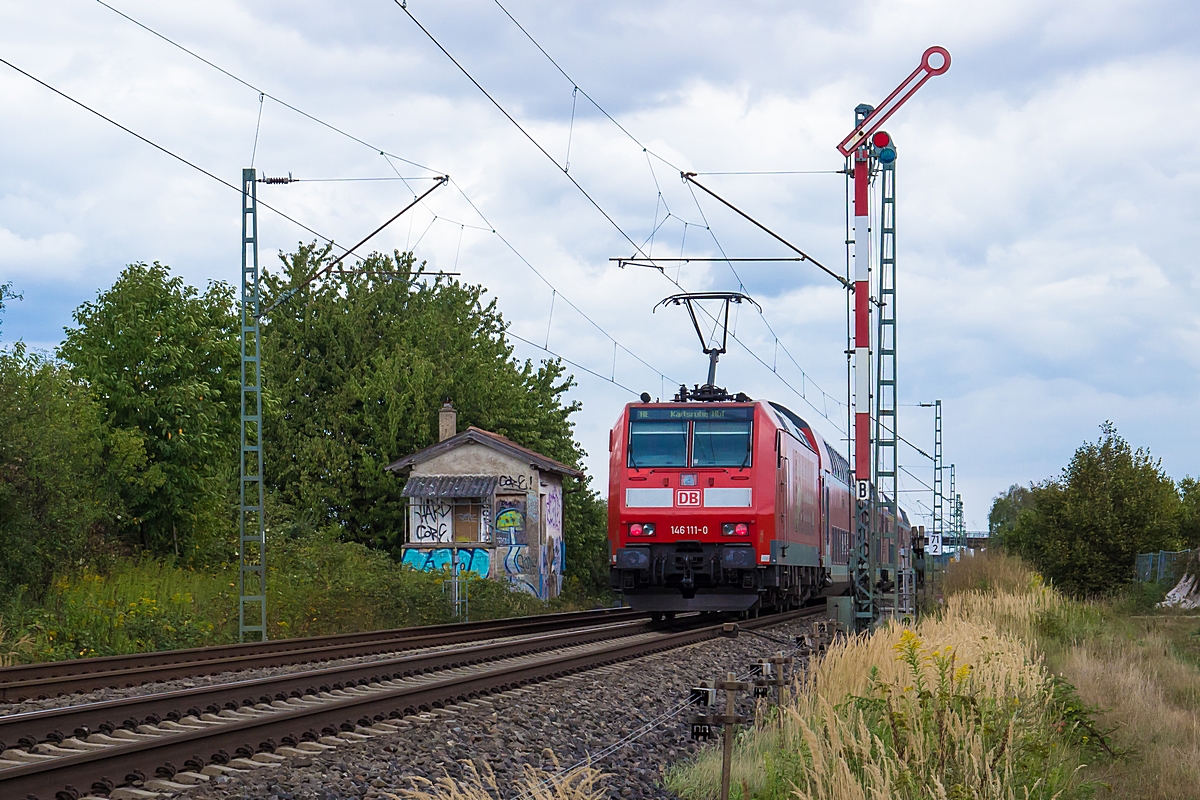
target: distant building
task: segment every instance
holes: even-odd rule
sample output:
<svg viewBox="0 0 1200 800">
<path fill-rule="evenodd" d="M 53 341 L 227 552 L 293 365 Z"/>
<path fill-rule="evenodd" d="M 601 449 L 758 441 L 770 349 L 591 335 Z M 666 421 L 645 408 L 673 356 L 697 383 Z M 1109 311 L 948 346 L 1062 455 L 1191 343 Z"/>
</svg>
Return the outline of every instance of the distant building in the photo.
<svg viewBox="0 0 1200 800">
<path fill-rule="evenodd" d="M 473 571 L 482 577 L 508 581 L 512 585 L 541 599 L 551 599 L 561 592 L 564 566 L 562 477 L 583 478 L 582 472 L 521 446 L 500 435 L 472 427 L 458 434 L 455 409 L 448 403 L 441 409 L 439 423 L 440 442 L 387 465 L 388 472 L 409 472 L 403 492 L 409 503 L 403 561 L 419 569 L 436 570 L 457 563 L 460 572 Z"/>
</svg>

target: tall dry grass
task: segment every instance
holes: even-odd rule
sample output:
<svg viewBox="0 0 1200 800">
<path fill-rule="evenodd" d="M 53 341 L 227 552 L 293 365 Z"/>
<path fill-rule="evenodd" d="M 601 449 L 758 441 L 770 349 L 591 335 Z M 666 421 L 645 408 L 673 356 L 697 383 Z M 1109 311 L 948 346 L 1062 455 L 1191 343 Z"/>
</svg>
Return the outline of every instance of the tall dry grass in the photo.
<svg viewBox="0 0 1200 800">
<path fill-rule="evenodd" d="M 986 607 L 987 592 L 968 592 L 970 609 L 952 598 L 943 616 L 925 618 L 914 628 L 892 625 L 835 643 L 796 687 L 795 699 L 764 723 L 742 733 L 736 746 L 733 771 L 733 797 L 775 798 L 796 797 L 805 800 L 869 800 L 917 798 L 999 800 L 1067 798 L 1089 792 L 1079 773 L 1084 757 L 1099 744 L 1065 712 L 1061 693 L 1026 639 L 1001 628 L 993 619 L 1022 630 L 1048 601 L 1039 593 L 1024 600 L 1002 594 L 994 609 Z M 719 753 L 709 750 L 692 765 L 668 773 L 667 786 L 689 800 L 716 798 L 721 767 Z"/>
<path fill-rule="evenodd" d="M 526 764 L 515 786 L 506 789 L 500 786 L 495 774 L 487 763 L 480 767 L 469 761 L 463 763 L 465 777 L 460 780 L 446 776 L 436 781 L 413 777 L 414 787 L 385 795 L 393 800 L 494 800 L 499 797 L 514 798 L 518 800 L 603 800 L 610 795 L 604 779 L 610 777 L 592 768 L 575 769 L 565 774 L 539 769 Z"/>
<path fill-rule="evenodd" d="M 993 554 L 956 563 L 947 575 L 947 586 L 958 592 L 949 598 L 948 612 L 968 618 L 989 617 L 996 625 L 1042 650 L 1049 667 L 1071 681 L 1083 703 L 1096 709 L 1099 727 L 1112 730 L 1111 739 L 1120 756 L 1089 768 L 1088 773 L 1102 786 L 1101 796 L 1142 800 L 1200 799 L 1200 671 L 1186 659 L 1164 629 L 1185 628 L 1183 614 L 1170 611 L 1131 615 L 1122 601 L 1082 603 L 1068 600 L 1056 591 L 1042 585 L 1034 571 L 1014 558 Z M 991 585 L 1019 585 L 1023 574 L 1029 581 L 1029 591 L 987 598 L 970 589 Z M 1191 636 L 1200 636 L 1199 623 Z"/>
<path fill-rule="evenodd" d="M 1130 750 L 1126 756 L 1100 770 L 1097 777 L 1111 788 L 1112 797 L 1157 800 L 1200 798 L 1200 717 L 1196 694 L 1200 691 L 1200 677 L 1196 670 L 1171 658 L 1169 642 L 1161 635 L 1152 634 L 1138 643 L 1107 641 L 1072 645 L 1053 661 L 1072 680 L 1084 700 L 1102 707 L 1101 723 L 1115 728 L 1113 737 L 1119 746 Z"/>
<path fill-rule="evenodd" d="M 968 591 L 1004 593 L 1018 595 L 1043 583 L 1041 577 L 1019 558 L 997 551 L 988 550 L 949 563 L 942 584 L 942 590 L 947 595 L 957 594 Z"/>
</svg>

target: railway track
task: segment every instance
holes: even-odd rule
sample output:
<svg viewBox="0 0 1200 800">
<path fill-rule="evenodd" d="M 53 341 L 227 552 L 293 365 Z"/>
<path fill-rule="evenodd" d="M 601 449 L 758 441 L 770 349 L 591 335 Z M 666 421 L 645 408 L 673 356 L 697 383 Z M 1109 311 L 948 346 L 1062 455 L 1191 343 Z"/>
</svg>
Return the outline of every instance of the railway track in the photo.
<svg viewBox="0 0 1200 800">
<path fill-rule="evenodd" d="M 317 662 L 463 643 L 501 637 L 519 636 L 609 622 L 643 619 L 647 614 L 626 609 L 605 609 L 480 622 L 447 624 L 308 638 L 271 641 L 5 667 L 0 668 L 0 702 L 38 699 L 108 688 L 125 688 L 147 683 L 232 671 Z"/>
<path fill-rule="evenodd" d="M 643 620 L 624 620 L 555 633 L 540 633 L 515 640 L 483 643 L 447 651 L 423 653 L 268 677 L 0 717 L 0 737 L 8 746 L 0 755 L 0 798 L 75 798 L 91 793 L 135 800 L 141 792 L 177 792 L 227 771 L 265 769 L 296 756 L 396 731 L 405 718 L 438 713 L 451 704 L 487 703 L 486 695 L 722 636 L 726 626 L 691 623 L 685 630 L 658 630 Z M 807 609 L 740 622 L 742 628 L 764 627 L 819 613 L 820 609 Z"/>
</svg>

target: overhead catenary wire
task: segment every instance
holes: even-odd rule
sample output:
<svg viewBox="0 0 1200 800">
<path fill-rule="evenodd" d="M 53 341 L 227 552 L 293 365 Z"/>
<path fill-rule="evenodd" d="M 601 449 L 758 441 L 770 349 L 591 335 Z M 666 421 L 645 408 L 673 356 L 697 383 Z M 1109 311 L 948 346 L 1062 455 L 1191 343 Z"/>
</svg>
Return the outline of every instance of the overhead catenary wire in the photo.
<svg viewBox="0 0 1200 800">
<path fill-rule="evenodd" d="M 264 97 L 326 128 L 366 146 L 378 149 L 355 136 L 280 99 L 227 70 L 111 5 L 103 0 L 95 0 L 102 6 L 174 47 L 182 51 L 244 86 L 257 92 Z M 442 173 L 442 171 L 431 168 L 397 155 L 389 153 L 387 155 L 415 167 L 433 173 Z"/>
<path fill-rule="evenodd" d="M 571 83 L 575 91 L 584 96 L 592 105 L 627 137 L 645 152 L 648 158 L 652 156 L 673 169 L 679 170 L 680 168 L 649 148 L 639 140 L 584 90 L 579 88 L 578 84 L 541 45 L 517 19 L 497 0 L 493 0 L 500 9 L 558 71 L 567 80 Z"/>
<path fill-rule="evenodd" d="M 548 348 L 548 347 L 529 340 L 514 333 L 509 328 L 504 334 L 532 347 L 547 353 L 556 358 L 601 380 L 614 385 L 628 392 L 636 397 L 638 392 L 611 377 L 603 375 Z"/>
<path fill-rule="evenodd" d="M 499 111 L 507 119 L 555 166 L 639 253 L 645 254 L 640 247 L 576 179 L 568 173 L 547 150 L 505 109 L 441 43 L 411 12 L 401 0 L 392 0 L 426 36 Z"/>
<path fill-rule="evenodd" d="M 667 209 L 668 213 L 661 224 L 657 222 L 657 218 L 658 202 L 662 202 L 665 206 L 665 199 L 662 194 L 661 187 L 657 179 L 657 176 L 653 166 L 649 161 L 649 157 L 653 153 L 639 140 L 606 111 L 602 106 L 583 90 L 578 87 L 578 83 L 573 79 L 529 32 L 498 0 L 494 0 L 496 4 L 501 10 L 513 23 L 550 62 L 572 85 L 572 93 L 574 98 L 576 93 L 581 93 L 607 118 L 620 130 L 636 144 L 641 147 L 646 155 L 649 169 L 656 188 L 657 193 L 655 215 L 655 224 L 647 240 L 650 243 L 651 249 L 647 254 L 647 260 L 653 261 L 652 254 L 652 247 L 653 239 L 659 227 L 663 224 L 672 216 L 669 207 Z M 708 231 L 721 252 L 725 255 L 724 251 L 711 228 L 698 201 L 695 197 L 694 191 L 691 191 L 691 182 L 702 189 L 715 197 L 743 216 L 775 238 L 783 243 L 795 252 L 799 253 L 799 260 L 805 260 L 810 261 L 843 284 L 846 287 L 850 286 L 848 280 L 842 278 L 831 271 L 802 251 L 781 237 L 741 211 L 725 201 L 694 180 L 689 182 L 689 190 L 704 222 L 704 226 Z M 803 382 L 808 377 L 784 344 L 784 352 L 801 373 Z M 679 261 L 683 261 L 682 257 L 684 244 L 686 242 L 687 230 L 689 223 L 684 220 L 684 228 L 681 240 L 681 248 Z M 763 315 L 762 317 L 764 322 L 774 338 L 776 349 L 779 347 L 780 341 L 777 335 Z M 818 409 L 814 406 L 811 406 L 819 413 L 833 424 L 840 430 L 839 426 L 830 419 L 825 409 Z M 737 279 L 739 284 L 739 288 L 745 290 L 744 283 L 734 269 L 734 274 Z M 654 156 L 675 169 L 680 169 L 655 153 Z M 807 171 L 810 172 L 827 172 L 831 174 L 837 174 L 845 171 L 843 170 L 827 170 L 823 171 Z M 796 393 L 807 402 L 807 397 L 803 390 Z M 823 398 L 831 396 L 818 386 L 818 390 L 821 391 Z M 677 273 L 674 283 L 682 289 L 683 288 L 679 283 L 679 276 Z M 734 338 L 740 345 L 744 346 L 734 333 Z M 574 118 L 574 103 L 572 109 L 572 127 Z M 772 365 L 772 372 L 778 373 L 776 367 Z M 665 274 L 661 267 L 656 267 L 661 273 Z M 679 170 L 682 176 L 685 174 L 683 170 Z M 724 260 L 728 263 L 731 261 L 726 257 Z M 795 392 L 794 388 L 787 384 L 791 390 Z M 479 85 L 472 77 L 472 81 L 478 86 Z M 841 404 L 835 398 L 835 403 Z M 697 173 L 689 173 L 694 176 Z M 626 261 L 619 265 L 623 266 Z M 673 262 L 677 259 L 671 259 Z M 708 174 L 716 174 L 714 173 L 705 173 Z M 428 31 L 425 32 L 428 36 Z M 626 236 L 627 240 L 630 237 Z M 511 117 L 506 113 L 507 116 Z"/>
<path fill-rule="evenodd" d="M 223 179 L 204 168 L 120 123 L 17 66 L 4 58 L 0 58 L 0 63 L 10 68 L 93 115 L 179 162 L 232 190 L 242 194 L 243 189 Z M 334 240 L 262 200 L 257 200 L 258 205 L 272 212 L 325 242 L 344 251 L 343 257 L 350 254 L 362 261 L 362 257 L 351 249 L 336 244 Z"/>
<path fill-rule="evenodd" d="M 259 105 L 255 130 L 250 167 L 254 169 L 258 140 L 261 126 L 263 107 L 263 96 L 260 92 L 259 99 Z"/>
<path fill-rule="evenodd" d="M 697 187 L 790 249 L 795 252 L 805 260 L 811 262 L 821 270 L 839 282 L 846 289 L 852 288 L 851 282 L 836 273 L 772 230 L 702 184 L 694 180 L 695 173 L 681 172 L 682 179 Z"/>
<path fill-rule="evenodd" d="M 653 164 L 649 164 L 649 156 L 653 153 L 606 111 L 602 106 L 583 90 L 579 88 L 577 83 L 529 32 L 498 0 L 494 0 L 496 4 L 513 23 L 530 41 L 572 85 L 574 94 L 575 90 L 581 93 L 606 117 L 620 130 L 636 144 L 641 147 L 647 155 L 648 164 L 658 195 L 656 202 L 660 200 L 665 203 Z M 696 181 L 692 180 L 688 182 L 690 191 L 692 182 L 730 207 L 775 238 L 783 243 L 799 255 L 800 260 L 806 260 L 810 261 L 843 284 L 843 286 L 849 286 L 848 281 L 829 270 L 810 256 L 781 237 L 727 202 Z M 697 208 L 704 222 L 704 226 L 721 252 L 725 255 L 724 251 L 711 228 L 693 191 L 692 196 Z M 784 344 L 783 348 L 788 357 L 801 373 L 802 381 L 810 380 Z M 657 223 L 657 206 L 656 204 L 655 218 L 656 224 L 647 240 L 651 242 L 658 229 L 671 215 L 668 207 L 668 217 L 664 217 L 663 223 Z M 840 430 L 840 426 L 831 419 L 825 409 L 818 409 L 810 403 L 808 404 Z M 771 333 L 777 348 L 780 342 L 777 335 L 764 316 L 761 317 Z M 738 281 L 740 289 L 745 290 L 744 282 L 730 263 L 731 269 Z M 687 229 L 689 224 L 685 220 L 683 235 L 681 242 L 681 262 L 683 251 L 683 244 L 686 240 Z M 807 402 L 807 397 L 803 389 L 797 392 L 791 385 L 784 381 L 789 388 Z M 656 158 L 674 168 L 679 169 L 662 157 L 654 154 Z M 845 170 L 825 170 L 809 172 L 827 172 L 831 174 L 837 174 Z M 749 352 L 748 348 L 734 334 L 733 338 Z M 818 386 L 823 398 L 832 397 Z M 682 289 L 678 274 L 673 282 Z M 665 274 L 661 267 L 657 267 L 661 274 Z M 776 368 L 772 366 L 772 372 L 778 374 Z M 647 253 L 647 260 L 654 261 Z M 689 174 L 680 170 L 681 175 Z M 724 260 L 729 263 L 731 259 L 725 258 Z M 840 401 L 835 400 L 836 404 L 841 405 Z M 693 176 L 697 173 L 689 173 Z M 766 363 L 758 359 L 762 363 Z"/>
<path fill-rule="evenodd" d="M 95 0 L 100 4 L 124 19 L 174 47 L 227 77 L 311 121 L 373 151 L 384 158 L 390 167 L 396 174 L 396 179 L 405 182 L 416 179 L 402 176 L 393 163 L 393 159 L 430 172 L 440 172 L 414 161 L 392 153 L 312 114 L 294 105 L 259 88 L 252 83 L 215 63 L 111 5 L 103 0 Z M 486 228 L 466 224 L 466 228 L 471 228 L 488 231 L 493 234 L 528 268 L 566 303 L 606 338 L 641 364 L 656 374 L 660 374 L 660 379 L 675 381 L 621 343 L 559 290 L 506 238 L 496 228 L 482 213 L 477 205 L 457 182 L 451 181 L 456 189 L 485 224 Z M 332 244 L 332 240 L 300 223 L 260 200 L 259 204 L 280 215 L 321 239 Z M 460 225 L 463 225 L 435 214 L 433 219 L 418 239 L 412 243 L 412 248 L 416 247 L 438 218 Z M 208 175 L 230 187 L 230 184 L 205 171 Z M 424 176 L 420 179 L 439 179 L 441 174 L 430 176 Z M 409 186 L 415 199 L 419 194 Z M 602 377 L 590 370 L 584 370 Z"/>
<path fill-rule="evenodd" d="M 838 169 L 836 170 L 774 170 L 752 171 L 699 171 L 692 173 L 696 175 L 713 176 L 746 176 L 820 174 L 841 174 L 844 170 Z"/>
<path fill-rule="evenodd" d="M 394 0 L 395 5 L 400 8 L 430 41 L 496 108 L 503 116 L 511 122 L 526 139 L 565 175 L 568 179 L 634 249 L 638 253 L 649 259 L 649 255 L 620 225 L 578 181 L 566 171 L 541 143 L 536 140 L 496 98 L 489 93 L 486 89 L 413 14 L 401 0 Z M 772 372 L 794 393 L 844 433 L 842 429 L 828 417 L 827 413 L 810 402 L 805 395 L 794 387 L 776 371 Z M 567 79 L 571 80 L 562 69 L 519 23 L 501 6 L 505 13 L 546 56 Z M 772 233 L 792 249 L 821 268 L 828 270 L 805 253 L 776 235 Z M 735 335 L 731 337 L 757 360 L 765 366 L 765 362 Z M 612 119 L 586 92 L 580 91 L 607 116 Z M 635 143 L 641 144 L 635 137 L 613 120 Z M 686 291 L 677 279 L 669 279 L 680 289 Z M 840 281 L 844 280 L 834 273 L 830 273 Z M 677 169 L 676 167 L 660 157 L 662 161 Z M 572 81 L 572 86 L 577 86 L 577 82 Z M 644 151 L 651 152 L 643 146 Z"/>
</svg>

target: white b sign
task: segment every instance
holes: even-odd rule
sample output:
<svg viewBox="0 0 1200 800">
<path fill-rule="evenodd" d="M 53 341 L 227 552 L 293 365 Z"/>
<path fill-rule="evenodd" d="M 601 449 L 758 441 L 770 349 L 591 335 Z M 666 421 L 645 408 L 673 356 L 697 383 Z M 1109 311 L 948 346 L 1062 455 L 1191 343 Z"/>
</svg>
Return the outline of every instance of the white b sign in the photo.
<svg viewBox="0 0 1200 800">
<path fill-rule="evenodd" d="M 870 496 L 869 482 L 865 480 L 858 480 L 856 488 L 857 494 L 856 496 L 858 501 L 867 501 Z"/>
</svg>

